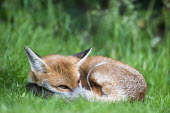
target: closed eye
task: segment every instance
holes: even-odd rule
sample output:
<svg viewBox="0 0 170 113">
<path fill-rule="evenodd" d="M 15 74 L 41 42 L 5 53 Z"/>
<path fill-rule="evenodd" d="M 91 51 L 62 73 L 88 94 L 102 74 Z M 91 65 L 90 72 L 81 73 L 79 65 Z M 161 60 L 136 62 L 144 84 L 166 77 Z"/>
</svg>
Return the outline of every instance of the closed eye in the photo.
<svg viewBox="0 0 170 113">
<path fill-rule="evenodd" d="M 61 86 L 57 86 L 60 87 L 62 89 L 70 89 L 68 86 L 64 85 L 59 85 Z"/>
</svg>

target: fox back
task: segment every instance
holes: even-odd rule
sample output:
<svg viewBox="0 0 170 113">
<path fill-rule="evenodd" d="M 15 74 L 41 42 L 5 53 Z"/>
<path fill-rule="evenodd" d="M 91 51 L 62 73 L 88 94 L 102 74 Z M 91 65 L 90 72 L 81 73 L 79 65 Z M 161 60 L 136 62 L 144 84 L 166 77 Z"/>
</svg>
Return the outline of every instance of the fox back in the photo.
<svg viewBox="0 0 170 113">
<path fill-rule="evenodd" d="M 105 57 L 101 56 L 91 56 L 93 57 L 89 57 L 86 59 L 86 63 L 85 61 L 80 68 L 81 74 L 81 76 L 80 76 L 83 86 L 92 91 L 99 96 L 99 99 L 104 100 L 112 100 L 117 101 L 130 99 L 131 100 L 143 100 L 145 96 L 146 90 L 147 88 L 145 80 L 143 77 L 137 70 L 130 66 L 119 61 Z"/>
<path fill-rule="evenodd" d="M 88 57 L 92 49 L 89 49 L 85 51 L 69 56 L 55 55 L 57 54 L 41 57 L 35 53 L 29 48 L 25 47 L 26 52 L 28 57 L 31 68 L 30 75 L 30 83 L 37 85 L 37 88 L 42 87 L 55 94 L 68 97 L 69 98 L 74 98 L 80 95 L 90 99 L 94 98 L 98 100 L 109 101 L 117 101 L 130 99 L 131 100 L 136 100 L 136 99 L 140 100 L 144 99 L 146 91 L 147 86 L 145 81 L 142 75 L 135 69 L 119 61 L 109 58 L 100 56 L 96 56 Z"/>
</svg>

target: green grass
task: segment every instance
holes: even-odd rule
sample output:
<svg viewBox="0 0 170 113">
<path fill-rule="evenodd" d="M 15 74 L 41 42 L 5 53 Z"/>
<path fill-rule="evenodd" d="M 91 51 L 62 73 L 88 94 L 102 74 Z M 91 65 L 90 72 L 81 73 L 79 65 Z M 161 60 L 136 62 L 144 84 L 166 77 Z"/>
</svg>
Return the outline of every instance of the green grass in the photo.
<svg viewBox="0 0 170 113">
<path fill-rule="evenodd" d="M 170 113 L 170 55 L 170 34 L 169 30 L 170 22 L 170 14 L 165 10 L 163 10 L 160 17 L 154 19 L 148 16 L 146 12 L 133 10 L 130 3 L 127 3 L 129 7 L 127 11 L 124 15 L 120 15 L 117 6 L 105 12 L 96 10 L 87 12 L 84 17 L 71 17 L 75 15 L 67 13 L 62 9 L 61 4 L 54 6 L 49 1 L 44 9 L 36 0 L 31 0 L 36 6 L 29 8 L 26 0 L 24 3 L 24 7 L 18 6 L 17 0 L 12 1 L 6 0 L 3 5 L 4 10 L 6 13 L 0 16 L 6 19 L 0 18 L 0 113 L 19 113 L 25 112 L 38 113 L 55 112 L 78 113 L 82 112 L 87 113 L 91 112 L 104 113 L 112 112 L 117 113 L 123 112 L 128 113 L 136 112 L 141 113 Z M 46 99 L 36 97 L 30 93 L 26 92 L 25 85 L 27 83 L 28 73 L 30 68 L 24 49 L 26 45 L 42 56 L 56 53 L 64 55 L 70 55 L 75 53 L 92 47 L 93 49 L 90 55 L 98 55 L 107 56 L 124 62 L 134 67 L 142 73 L 146 80 L 148 87 L 147 96 L 144 102 L 140 102 L 136 101 L 132 103 L 130 102 L 111 103 L 95 102 L 92 103 L 82 99 L 79 99 L 69 103 L 63 100 L 58 99 L 54 97 Z M 156 28 L 159 21 L 165 22 L 165 32 L 163 37 L 155 38 Z M 137 25 L 138 21 L 145 23 L 143 28 L 139 25 Z"/>
</svg>

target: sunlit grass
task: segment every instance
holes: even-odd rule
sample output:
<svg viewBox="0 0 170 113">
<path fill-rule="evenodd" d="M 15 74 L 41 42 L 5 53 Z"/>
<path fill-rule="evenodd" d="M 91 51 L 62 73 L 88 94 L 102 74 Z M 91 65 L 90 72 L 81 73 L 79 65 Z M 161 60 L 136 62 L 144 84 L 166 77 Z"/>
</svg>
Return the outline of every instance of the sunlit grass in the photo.
<svg viewBox="0 0 170 113">
<path fill-rule="evenodd" d="M 144 113 L 155 113 L 170 112 L 170 91 L 169 87 L 170 83 L 169 69 L 170 61 L 169 53 L 170 45 L 170 35 L 167 29 L 164 36 L 159 41 L 155 41 L 154 34 L 151 26 L 145 26 L 146 30 L 138 26 L 137 22 L 140 16 L 139 13 L 131 13 L 131 9 L 129 14 L 121 15 L 117 14 L 115 8 L 104 13 L 96 12 L 87 12 L 86 17 L 87 21 L 85 27 L 76 26 L 76 22 L 78 23 L 79 19 L 73 20 L 69 14 L 63 11 L 60 6 L 55 7 L 49 2 L 47 8 L 38 7 L 37 12 L 33 13 L 35 9 L 31 10 L 25 6 L 23 10 L 18 9 L 14 10 L 15 8 L 12 2 L 6 2 L 10 4 L 6 6 L 7 16 L 7 20 L 1 22 L 0 29 L 0 113 L 18 113 L 22 112 L 27 113 L 27 112 L 35 113 L 39 112 L 43 113 L 52 112 L 81 113 L 79 112 L 90 113 L 88 112 L 104 113 L 113 112 L 118 113 L 122 112 L 129 113 L 135 112 Z M 73 54 L 92 47 L 93 49 L 91 55 L 98 55 L 107 56 L 124 62 L 134 67 L 142 73 L 146 80 L 148 87 L 147 96 L 144 102 L 122 102 L 118 103 L 88 102 L 87 100 L 79 99 L 72 102 L 68 102 L 53 97 L 46 99 L 36 97 L 30 93 L 27 93 L 25 89 L 25 84 L 27 83 L 28 73 L 30 68 L 27 59 L 24 49 L 24 46 L 28 46 L 41 56 L 52 54 L 72 55 Z M 168 24 L 170 19 L 167 19 L 170 17 L 165 11 L 164 16 L 164 21 Z M 94 28 L 96 30 L 92 32 Z"/>
</svg>

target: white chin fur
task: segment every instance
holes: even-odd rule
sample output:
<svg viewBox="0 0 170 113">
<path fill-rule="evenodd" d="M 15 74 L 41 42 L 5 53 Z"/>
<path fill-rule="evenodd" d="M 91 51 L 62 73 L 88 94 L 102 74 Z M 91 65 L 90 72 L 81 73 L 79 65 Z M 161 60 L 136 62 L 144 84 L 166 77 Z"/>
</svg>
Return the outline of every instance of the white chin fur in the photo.
<svg viewBox="0 0 170 113">
<path fill-rule="evenodd" d="M 95 94 L 90 91 L 85 89 L 86 88 L 80 87 L 79 87 L 73 90 L 73 92 L 62 92 L 57 90 L 52 87 L 46 82 L 44 82 L 41 86 L 55 93 L 55 97 L 56 95 L 57 97 L 65 99 L 69 101 L 72 101 L 80 97 L 84 99 L 86 99 L 92 102 L 93 100 L 94 102 L 94 98 L 95 96 L 93 95 Z"/>
<path fill-rule="evenodd" d="M 39 86 L 41 86 L 50 91 L 54 93 L 57 98 L 61 98 L 66 100 L 68 101 L 72 101 L 76 99 L 81 98 L 85 99 L 91 102 L 98 101 L 109 102 L 113 102 L 122 100 L 123 101 L 127 99 L 121 98 L 118 100 L 113 97 L 107 96 L 101 96 L 101 97 L 97 95 L 91 91 L 86 89 L 82 87 L 81 86 L 75 89 L 71 92 L 63 92 L 59 91 L 52 87 L 46 82 L 43 83 Z"/>
<path fill-rule="evenodd" d="M 53 92 L 54 94 L 55 92 L 55 96 L 66 100 L 68 101 L 72 101 L 78 98 L 81 98 L 86 99 L 91 102 L 98 101 L 108 102 L 111 101 L 109 102 L 113 101 L 113 102 L 122 100 L 123 101 L 127 99 L 122 98 L 118 99 L 118 100 L 111 96 L 112 97 L 108 96 L 101 96 L 101 97 L 95 94 L 91 91 L 89 90 L 84 89 L 86 88 L 81 87 L 81 86 L 75 89 L 71 92 L 63 92 L 59 91 L 52 87 L 46 82 L 44 82 L 41 86 Z"/>
<path fill-rule="evenodd" d="M 84 89 L 86 88 L 79 87 L 77 88 L 72 92 L 71 93 L 70 97 L 69 95 L 69 100 L 73 100 L 80 97 L 84 99 L 86 99 L 92 102 L 93 100 L 94 102 L 95 97 L 94 93 L 91 92 L 91 91 Z"/>
<path fill-rule="evenodd" d="M 81 87 L 74 89 L 74 91 L 72 92 L 57 92 L 59 91 L 55 92 L 55 93 L 57 97 L 65 99 L 69 101 L 72 101 L 76 99 L 81 98 L 86 99 L 91 102 L 94 101 L 95 97 L 93 93 L 92 92 Z"/>
</svg>

